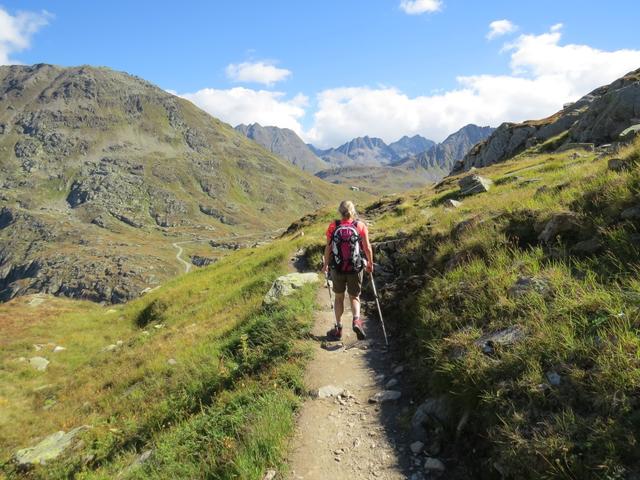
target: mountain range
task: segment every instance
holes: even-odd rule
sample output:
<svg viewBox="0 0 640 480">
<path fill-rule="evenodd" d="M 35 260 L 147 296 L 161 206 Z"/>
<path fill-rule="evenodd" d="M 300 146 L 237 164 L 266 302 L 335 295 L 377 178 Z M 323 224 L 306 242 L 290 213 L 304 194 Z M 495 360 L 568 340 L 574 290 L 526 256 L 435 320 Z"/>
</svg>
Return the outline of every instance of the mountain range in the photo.
<svg viewBox="0 0 640 480">
<path fill-rule="evenodd" d="M 320 178 L 332 183 L 342 183 L 356 186 L 372 193 L 382 193 L 419 187 L 431 182 L 440 180 L 450 172 L 452 166 L 458 161 L 478 142 L 489 136 L 494 130 L 490 127 L 481 127 L 471 124 L 450 135 L 440 144 L 419 135 L 407 136 L 387 145 L 381 138 L 365 136 L 355 138 L 335 148 L 320 149 L 310 144 L 304 144 L 303 140 L 292 130 L 270 126 L 264 127 L 255 123 L 250 125 L 241 124 L 235 127 L 239 132 L 302 169 L 314 173 Z"/>
<path fill-rule="evenodd" d="M 43 64 L 32 66 L 0 66 L 0 300 L 27 293 L 42 292 L 109 302 L 123 302 L 186 268 L 176 260 L 177 240 L 194 242 L 183 246 L 192 250 L 208 239 L 277 229 L 307 211 L 314 210 L 347 193 L 299 169 L 188 102 L 136 77 L 109 69 L 85 66 L 66 68 Z"/>
</svg>

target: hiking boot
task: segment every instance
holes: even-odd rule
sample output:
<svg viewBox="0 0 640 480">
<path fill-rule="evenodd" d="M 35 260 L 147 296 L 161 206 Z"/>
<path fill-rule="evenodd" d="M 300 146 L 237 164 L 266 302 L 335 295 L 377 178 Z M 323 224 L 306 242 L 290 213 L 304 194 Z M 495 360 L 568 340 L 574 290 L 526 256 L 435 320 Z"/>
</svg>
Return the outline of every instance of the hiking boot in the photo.
<svg viewBox="0 0 640 480">
<path fill-rule="evenodd" d="M 327 331 L 326 335 L 328 339 L 329 340 L 333 341 L 337 341 L 342 339 L 342 326 L 336 324 L 331 330 Z"/>
<path fill-rule="evenodd" d="M 366 334 L 364 326 L 364 322 L 360 318 L 356 318 L 352 320 L 354 321 L 352 326 L 353 330 L 356 334 L 358 340 L 362 340 L 366 339 Z"/>
</svg>

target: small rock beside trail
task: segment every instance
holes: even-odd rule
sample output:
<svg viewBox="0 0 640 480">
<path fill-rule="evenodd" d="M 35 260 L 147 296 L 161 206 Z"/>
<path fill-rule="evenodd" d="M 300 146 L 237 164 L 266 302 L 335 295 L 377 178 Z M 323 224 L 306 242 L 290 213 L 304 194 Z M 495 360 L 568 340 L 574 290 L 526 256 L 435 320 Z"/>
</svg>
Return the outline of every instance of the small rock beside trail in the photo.
<svg viewBox="0 0 640 480">
<path fill-rule="evenodd" d="M 14 456 L 14 461 L 20 466 L 27 466 L 39 464 L 44 465 L 47 461 L 56 459 L 69 447 L 70 447 L 76 436 L 86 429 L 91 428 L 88 426 L 81 426 L 67 432 L 59 431 L 46 437 L 35 446 L 19 450 Z"/>
<path fill-rule="evenodd" d="M 327 385 L 318 389 L 318 390 L 315 394 L 316 398 L 322 399 L 332 397 L 338 397 L 344 392 L 343 388 L 332 385 Z"/>
<path fill-rule="evenodd" d="M 370 403 L 381 403 L 398 400 L 401 396 L 401 392 L 393 390 L 386 390 L 375 393 L 369 400 Z"/>
<path fill-rule="evenodd" d="M 471 195 L 488 192 L 494 183 L 489 179 L 476 174 L 472 174 L 464 177 L 459 180 L 458 184 L 462 195 Z"/>
<path fill-rule="evenodd" d="M 261 480 L 273 480 L 275 477 L 277 472 L 275 471 L 277 470 L 268 470 L 263 477 L 263 479 Z"/>
<path fill-rule="evenodd" d="M 418 407 L 413 416 L 411 422 L 412 435 L 415 440 L 426 441 L 428 440 L 427 430 L 434 424 L 441 425 L 447 423 L 450 417 L 450 402 L 447 396 L 443 395 L 441 396 L 427 399 Z"/>
<path fill-rule="evenodd" d="M 425 461 L 424 467 L 425 471 L 430 472 L 445 472 L 446 468 L 442 461 L 436 458 L 431 457 L 427 457 Z"/>
<path fill-rule="evenodd" d="M 319 281 L 319 276 L 315 273 L 311 272 L 309 273 L 293 273 L 282 276 L 276 279 L 268 293 L 265 296 L 263 302 L 266 305 L 271 305 L 277 303 L 281 298 L 289 296 L 295 292 L 298 289 L 309 283 L 314 283 Z"/>
<path fill-rule="evenodd" d="M 424 443 L 420 441 L 416 441 L 412 443 L 411 442 L 410 449 L 414 455 L 416 455 L 420 453 L 424 450 Z"/>
<path fill-rule="evenodd" d="M 397 386 L 399 382 L 398 381 L 396 378 L 392 378 L 385 384 L 385 388 L 388 390 L 391 389 L 396 386 Z"/>
<path fill-rule="evenodd" d="M 34 357 L 29 358 L 29 364 L 35 369 L 39 371 L 46 371 L 48 366 L 50 362 L 46 358 L 38 356 Z"/>
</svg>

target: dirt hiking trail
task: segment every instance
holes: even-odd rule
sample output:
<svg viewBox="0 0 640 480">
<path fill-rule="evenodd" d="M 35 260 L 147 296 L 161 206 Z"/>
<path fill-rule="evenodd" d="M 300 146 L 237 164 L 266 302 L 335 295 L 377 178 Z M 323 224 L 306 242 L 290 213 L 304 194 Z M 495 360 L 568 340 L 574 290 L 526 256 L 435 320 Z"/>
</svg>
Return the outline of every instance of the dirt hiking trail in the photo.
<svg viewBox="0 0 640 480">
<path fill-rule="evenodd" d="M 290 447 L 288 480 L 389 479 L 425 478 L 418 473 L 421 469 L 413 464 L 407 441 L 398 425 L 400 415 L 409 414 L 408 401 L 401 399 L 370 403 L 371 398 L 383 391 L 403 392 L 402 366 L 392 364 L 390 354 L 386 351 L 378 319 L 371 308 L 362 313 L 371 315 L 366 320 L 368 339 L 358 342 L 351 328 L 351 315 L 347 298 L 342 322 L 344 326 L 342 342 L 324 343 L 325 334 L 335 323 L 326 285 L 319 289 L 317 299 L 318 308 L 312 333 L 315 340 L 314 356 L 307 369 L 306 386 L 316 395 L 306 401 L 297 417 L 297 430 Z"/>
</svg>

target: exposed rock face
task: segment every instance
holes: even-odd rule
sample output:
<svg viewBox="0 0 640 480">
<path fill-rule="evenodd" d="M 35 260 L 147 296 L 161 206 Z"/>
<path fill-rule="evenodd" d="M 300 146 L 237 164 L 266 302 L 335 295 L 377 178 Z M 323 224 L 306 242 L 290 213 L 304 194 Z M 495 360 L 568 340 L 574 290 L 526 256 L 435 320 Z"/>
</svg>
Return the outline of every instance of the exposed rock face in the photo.
<svg viewBox="0 0 640 480">
<path fill-rule="evenodd" d="M 485 141 L 477 145 L 458 163 L 454 167 L 453 172 L 465 171 L 473 167 L 482 167 L 506 160 L 528 148 L 542 143 L 563 134 L 556 144 L 549 146 L 550 149 L 562 147 L 563 144 L 578 143 L 593 143 L 597 145 L 611 142 L 617 140 L 622 132 L 635 124 L 640 116 L 640 69 L 630 73 L 608 85 L 601 87 L 586 95 L 576 102 L 568 105 L 564 109 L 549 117 L 538 121 L 529 121 L 518 124 L 504 123 Z"/>
<path fill-rule="evenodd" d="M 264 301 L 264 305 L 271 305 L 277 303 L 280 299 L 292 295 L 297 290 L 309 283 L 314 283 L 319 281 L 319 276 L 315 273 L 293 273 L 279 277 L 276 280 L 269 291 L 265 296 Z"/>
<path fill-rule="evenodd" d="M 235 127 L 235 129 L 264 147 L 273 153 L 287 160 L 298 167 L 309 172 L 316 172 L 327 168 L 327 163 L 319 158 L 302 140 L 293 130 L 271 126 L 264 127 L 257 123 L 249 125 L 242 124 Z"/>
<path fill-rule="evenodd" d="M 0 301 L 30 293 L 43 292 L 98 301 L 121 302 L 183 270 L 163 233 L 177 227 L 186 235 L 218 230 L 222 238 L 235 225 L 261 231 L 275 229 L 298 217 L 300 211 L 313 210 L 335 198 L 336 187 L 309 176 L 191 104 L 137 77 L 103 68 L 83 67 L 64 68 L 48 65 L 22 66 L 0 66 L 0 178 Z"/>
</svg>

